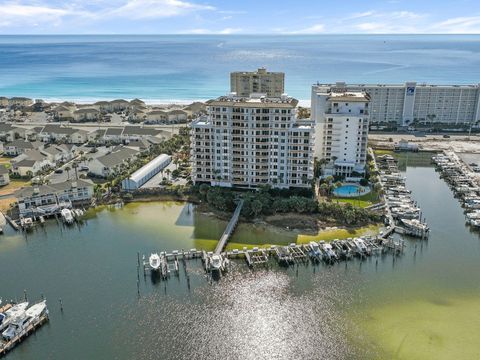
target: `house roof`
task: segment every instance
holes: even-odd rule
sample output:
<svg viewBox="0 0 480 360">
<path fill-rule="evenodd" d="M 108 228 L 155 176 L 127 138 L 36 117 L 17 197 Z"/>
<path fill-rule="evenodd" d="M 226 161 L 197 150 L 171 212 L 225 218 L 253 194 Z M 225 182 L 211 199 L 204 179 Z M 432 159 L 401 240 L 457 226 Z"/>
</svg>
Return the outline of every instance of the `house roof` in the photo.
<svg viewBox="0 0 480 360">
<path fill-rule="evenodd" d="M 7 132 L 13 130 L 17 129 L 11 125 L 12 124 L 0 123 L 0 132 Z"/>
<path fill-rule="evenodd" d="M 49 194 L 58 194 L 70 189 L 74 187 L 84 187 L 93 186 L 93 183 L 89 180 L 85 180 L 79 179 L 77 180 L 70 180 L 65 182 L 53 184 L 46 185 L 42 185 L 23 187 L 15 192 L 15 196 L 19 200 L 35 196 L 41 196 Z"/>
<path fill-rule="evenodd" d="M 123 131 L 123 129 L 121 128 L 107 128 L 105 133 L 106 137 L 108 135 L 112 135 L 116 136 L 117 135 L 121 135 Z"/>
<path fill-rule="evenodd" d="M 63 151 L 61 151 L 57 148 L 53 146 L 50 146 L 43 149 L 42 152 L 45 153 L 52 155 L 56 155 L 61 153 Z"/>
<path fill-rule="evenodd" d="M 0 175 L 4 175 L 9 173 L 9 170 L 5 167 L 6 166 L 2 164 L 1 166 L 0 164 Z"/>
<path fill-rule="evenodd" d="M 161 131 L 156 129 L 150 128 L 144 128 L 136 126 L 125 126 L 123 133 L 123 135 L 149 135 L 153 136 L 158 135 Z"/>
<path fill-rule="evenodd" d="M 20 161 L 13 164 L 13 165 L 15 168 L 22 167 L 33 167 L 37 160 L 24 159 Z"/>
<path fill-rule="evenodd" d="M 97 114 L 100 112 L 96 109 L 92 108 L 82 108 L 84 109 L 80 109 L 74 112 L 74 114 L 86 114 L 90 113 Z"/>
<path fill-rule="evenodd" d="M 16 140 L 12 140 L 14 141 L 5 144 L 5 146 L 13 146 L 20 149 L 32 149 L 34 148 L 31 142 L 26 141 L 18 139 Z"/>
<path fill-rule="evenodd" d="M 121 164 L 127 159 L 138 153 L 137 151 L 123 147 L 122 148 L 118 150 L 97 158 L 96 160 L 97 160 L 101 163 L 106 167 L 113 167 L 117 166 Z"/>
<path fill-rule="evenodd" d="M 49 125 L 51 124 L 47 125 L 43 128 L 42 133 L 50 133 L 61 134 L 70 135 L 76 132 L 78 130 L 67 127 L 63 127 L 59 125 Z"/>
<path fill-rule="evenodd" d="M 26 149 L 25 152 L 26 159 L 38 161 L 43 161 L 47 159 L 46 155 L 37 150 L 33 149 Z"/>
</svg>

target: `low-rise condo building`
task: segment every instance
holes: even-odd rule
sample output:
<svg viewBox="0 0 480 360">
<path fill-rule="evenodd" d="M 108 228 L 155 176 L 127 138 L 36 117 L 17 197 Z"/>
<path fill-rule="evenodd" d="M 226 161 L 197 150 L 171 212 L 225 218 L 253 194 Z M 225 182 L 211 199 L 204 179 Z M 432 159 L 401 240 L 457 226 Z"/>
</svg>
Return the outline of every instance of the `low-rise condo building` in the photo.
<svg viewBox="0 0 480 360">
<path fill-rule="evenodd" d="M 324 159 L 325 163 L 323 175 L 336 175 L 348 177 L 355 175 L 359 176 L 365 172 L 369 118 L 369 95 L 364 92 L 335 92 L 327 88 L 313 88 L 312 95 L 312 118 L 315 122 L 315 156 L 319 159 Z"/>
<path fill-rule="evenodd" d="M 232 72 L 230 75 L 230 80 L 231 92 L 235 92 L 239 96 L 247 97 L 254 93 L 264 93 L 271 97 L 280 97 L 284 92 L 284 82 L 285 74 L 282 72 L 269 72 L 264 68 L 259 68 L 258 70 L 251 72 Z"/>
<path fill-rule="evenodd" d="M 326 91 L 337 92 L 365 92 L 370 96 L 369 111 L 371 124 L 395 124 L 401 126 L 408 126 L 414 123 L 430 124 L 437 123 L 453 125 L 477 125 L 480 121 L 480 85 L 438 85 L 418 84 L 414 82 L 408 82 L 404 84 L 347 84 L 343 82 L 338 82 L 334 84 L 318 84 L 313 86 L 312 92 L 322 92 Z"/>
<path fill-rule="evenodd" d="M 270 97 L 260 94 L 253 94 L 247 98 L 232 94 L 207 102 L 207 116 L 199 118 L 192 123 L 191 153 L 192 157 L 192 178 L 195 183 L 207 183 L 220 186 L 250 188 L 268 184 L 274 187 L 286 188 L 293 187 L 309 187 L 313 178 L 313 157 L 314 129 L 312 121 L 301 121 L 296 119 L 296 108 L 298 101 L 285 95 L 280 97 Z"/>
</svg>

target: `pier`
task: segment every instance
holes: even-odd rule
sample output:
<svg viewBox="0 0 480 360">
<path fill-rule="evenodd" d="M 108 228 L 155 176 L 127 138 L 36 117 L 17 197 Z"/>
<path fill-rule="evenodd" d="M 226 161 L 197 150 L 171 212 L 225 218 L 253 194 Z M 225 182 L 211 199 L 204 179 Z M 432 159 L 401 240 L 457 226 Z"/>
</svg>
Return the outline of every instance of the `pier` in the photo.
<svg viewBox="0 0 480 360">
<path fill-rule="evenodd" d="M 228 224 L 217 245 L 214 252 L 215 254 L 220 255 L 234 231 L 239 219 L 240 214 L 243 206 L 243 199 L 241 199 L 238 203 L 236 208 Z"/>
</svg>

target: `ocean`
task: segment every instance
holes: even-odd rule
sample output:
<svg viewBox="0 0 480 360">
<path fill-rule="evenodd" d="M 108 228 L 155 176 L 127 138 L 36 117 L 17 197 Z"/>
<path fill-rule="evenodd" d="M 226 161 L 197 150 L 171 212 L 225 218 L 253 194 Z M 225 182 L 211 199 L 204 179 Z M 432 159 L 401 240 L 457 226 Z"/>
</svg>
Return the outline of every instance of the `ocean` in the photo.
<svg viewBox="0 0 480 360">
<path fill-rule="evenodd" d="M 70 36 L 0 36 L 0 96 L 24 96 L 49 100 L 73 100 L 81 102 L 104 99 L 127 98 L 140 98 L 149 102 L 165 103 L 204 100 L 226 94 L 229 90 L 229 71 L 252 70 L 264 66 L 270 70 L 286 72 L 286 93 L 301 100 L 309 100 L 311 85 L 316 82 L 400 83 L 412 81 L 440 84 L 461 84 L 478 83 L 480 79 L 480 35 L 315 35 L 304 36 L 152 35 L 151 36 L 112 35 Z"/>
</svg>

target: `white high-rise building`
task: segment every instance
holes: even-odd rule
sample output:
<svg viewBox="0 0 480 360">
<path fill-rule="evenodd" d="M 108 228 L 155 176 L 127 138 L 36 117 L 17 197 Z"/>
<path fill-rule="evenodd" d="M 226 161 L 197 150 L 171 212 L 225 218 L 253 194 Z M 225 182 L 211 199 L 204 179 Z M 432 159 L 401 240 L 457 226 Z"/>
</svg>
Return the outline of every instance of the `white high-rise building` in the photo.
<svg viewBox="0 0 480 360">
<path fill-rule="evenodd" d="M 315 123 L 315 157 L 325 160 L 323 175 L 337 175 L 349 177 L 356 173 L 363 174 L 365 170 L 367 150 L 367 143 L 369 120 L 369 107 L 370 97 L 364 92 L 357 92 L 333 91 L 329 88 L 313 86 L 312 91 L 312 119 Z"/>
<path fill-rule="evenodd" d="M 235 93 L 239 96 L 247 97 L 255 93 L 263 93 L 270 97 L 280 97 L 284 92 L 284 84 L 285 74 L 282 72 L 270 72 L 263 68 L 259 68 L 258 70 L 251 72 L 232 72 L 230 75 L 230 91 Z"/>
<path fill-rule="evenodd" d="M 390 124 L 394 123 L 400 126 L 408 126 L 415 122 L 426 124 L 439 123 L 452 125 L 474 125 L 480 123 L 480 85 L 436 85 L 418 84 L 414 82 L 408 82 L 404 84 L 347 84 L 342 81 L 335 84 L 318 84 L 313 87 L 317 89 L 325 89 L 335 92 L 366 92 L 370 98 L 369 108 L 371 124 Z"/>
<path fill-rule="evenodd" d="M 314 129 L 312 121 L 301 121 L 296 119 L 296 110 L 297 100 L 287 96 L 271 98 L 261 94 L 253 94 L 248 97 L 242 97 L 232 94 L 207 102 L 207 115 L 192 122 L 191 154 L 192 158 L 192 178 L 195 183 L 207 183 L 220 186 L 250 188 L 268 184 L 274 187 L 284 188 L 295 187 L 309 187 L 313 178 L 313 161 Z"/>
</svg>

